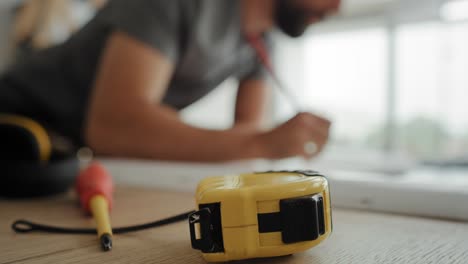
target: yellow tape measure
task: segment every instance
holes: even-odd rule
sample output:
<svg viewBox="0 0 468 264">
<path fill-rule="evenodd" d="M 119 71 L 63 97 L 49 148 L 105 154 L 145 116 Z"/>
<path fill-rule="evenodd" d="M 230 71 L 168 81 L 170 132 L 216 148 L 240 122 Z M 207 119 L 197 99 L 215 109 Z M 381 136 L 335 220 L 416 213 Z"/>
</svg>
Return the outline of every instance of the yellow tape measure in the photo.
<svg viewBox="0 0 468 264">
<path fill-rule="evenodd" d="M 329 236 L 332 230 L 331 208 L 328 181 L 323 175 L 313 171 L 283 171 L 281 172 L 269 172 L 207 178 L 200 182 L 196 192 L 196 201 L 199 210 L 190 215 L 189 219 L 192 247 L 202 251 L 203 258 L 210 262 L 215 262 L 288 255 L 307 250 L 319 244 Z"/>
</svg>

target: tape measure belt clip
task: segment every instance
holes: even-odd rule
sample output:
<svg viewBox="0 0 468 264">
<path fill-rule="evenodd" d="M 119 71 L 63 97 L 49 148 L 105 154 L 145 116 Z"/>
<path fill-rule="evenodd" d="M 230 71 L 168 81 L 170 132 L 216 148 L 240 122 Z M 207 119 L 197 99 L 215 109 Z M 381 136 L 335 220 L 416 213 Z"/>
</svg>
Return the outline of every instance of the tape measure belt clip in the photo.
<svg viewBox="0 0 468 264">
<path fill-rule="evenodd" d="M 224 252 L 220 207 L 220 203 L 215 203 L 211 204 L 200 204 L 199 206 L 200 210 L 189 215 L 189 223 L 191 242 L 194 249 L 200 250 L 204 253 L 213 253 Z"/>
</svg>

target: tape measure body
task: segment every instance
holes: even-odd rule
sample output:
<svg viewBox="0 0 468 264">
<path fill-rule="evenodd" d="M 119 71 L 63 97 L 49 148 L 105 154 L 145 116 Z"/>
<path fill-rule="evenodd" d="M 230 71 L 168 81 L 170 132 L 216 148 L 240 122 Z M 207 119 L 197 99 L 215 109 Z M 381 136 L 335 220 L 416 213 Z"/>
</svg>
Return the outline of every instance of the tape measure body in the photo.
<svg viewBox="0 0 468 264">
<path fill-rule="evenodd" d="M 213 262 L 288 255 L 307 250 L 319 244 L 329 236 L 332 230 L 332 224 L 329 189 L 327 179 L 319 173 L 311 171 L 296 171 L 292 172 L 271 172 L 247 174 L 207 178 L 199 183 L 196 193 L 196 200 L 199 210 L 189 217 L 189 221 L 193 248 L 201 250 L 206 261 Z"/>
</svg>

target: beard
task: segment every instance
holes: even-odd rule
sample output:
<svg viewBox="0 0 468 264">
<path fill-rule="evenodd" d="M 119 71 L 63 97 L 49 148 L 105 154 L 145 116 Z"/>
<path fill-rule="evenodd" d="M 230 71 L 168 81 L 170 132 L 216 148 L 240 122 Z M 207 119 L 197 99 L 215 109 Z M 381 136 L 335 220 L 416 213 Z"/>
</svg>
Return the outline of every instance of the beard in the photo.
<svg viewBox="0 0 468 264">
<path fill-rule="evenodd" d="M 275 21 L 276 25 L 282 32 L 291 37 L 296 38 L 302 36 L 306 30 L 308 26 L 307 20 L 307 16 L 306 12 L 299 7 L 294 5 L 293 1 L 289 0 L 276 0 L 275 17 Z"/>
</svg>

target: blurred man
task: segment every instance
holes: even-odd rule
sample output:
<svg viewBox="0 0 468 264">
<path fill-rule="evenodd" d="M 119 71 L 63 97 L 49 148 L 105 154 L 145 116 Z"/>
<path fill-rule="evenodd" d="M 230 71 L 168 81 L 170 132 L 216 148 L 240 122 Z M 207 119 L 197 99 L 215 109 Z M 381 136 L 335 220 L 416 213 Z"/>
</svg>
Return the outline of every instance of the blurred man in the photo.
<svg viewBox="0 0 468 264">
<path fill-rule="evenodd" d="M 87 25 L 64 44 L 35 54 L 28 59 L 11 67 L 0 83 L 0 112 L 16 113 L 32 117 L 58 132 L 72 139 L 76 143 L 89 145 L 96 153 L 130 157 L 175 160 L 206 161 L 220 161 L 255 158 L 280 158 L 300 155 L 310 157 L 319 152 L 328 139 L 329 121 L 309 113 L 301 113 L 285 123 L 269 131 L 263 131 L 259 128 L 265 101 L 266 84 L 264 73 L 253 49 L 246 40 L 245 36 L 264 36 L 276 26 L 292 38 L 302 35 L 308 26 L 338 9 L 341 0 L 197 0 L 187 1 L 179 0 L 167 1 L 145 0 L 113 0 Z M 221 131 L 209 130 L 189 126 L 180 120 L 177 111 L 191 104 L 211 91 L 228 77 L 237 77 L 240 82 L 236 100 L 235 121 L 231 129 Z M 318 147 L 315 153 L 307 152 L 304 147 L 312 141 Z"/>
</svg>

